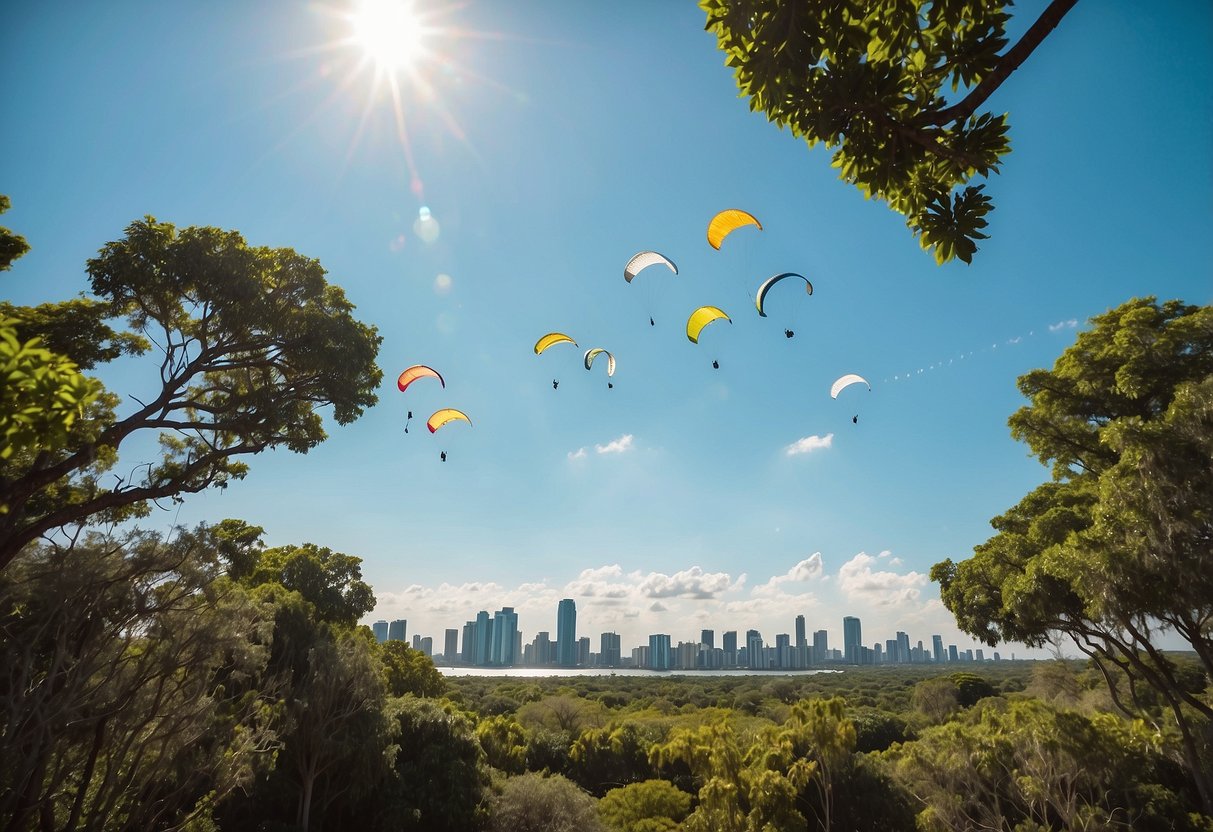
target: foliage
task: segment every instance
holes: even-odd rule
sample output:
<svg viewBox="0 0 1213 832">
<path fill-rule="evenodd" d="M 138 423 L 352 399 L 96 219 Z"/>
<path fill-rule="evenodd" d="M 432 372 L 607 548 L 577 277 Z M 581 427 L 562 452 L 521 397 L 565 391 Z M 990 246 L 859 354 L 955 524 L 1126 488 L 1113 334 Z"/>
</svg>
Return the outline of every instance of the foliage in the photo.
<svg viewBox="0 0 1213 832">
<path fill-rule="evenodd" d="M 375 599 L 371 587 L 361 579 L 360 559 L 309 543 L 261 550 L 256 568 L 244 581 L 251 586 L 273 582 L 298 593 L 315 608 L 315 615 L 319 620 L 351 628 L 360 617 L 374 609 Z"/>
<path fill-rule="evenodd" d="M 149 217 L 129 225 L 123 240 L 109 243 L 87 264 L 95 300 L 32 308 L 6 305 L 0 317 L 17 319 L 18 340 L 45 333 L 54 351 L 81 366 L 151 349 L 159 355 L 156 393 L 121 419 L 116 416 L 117 397 L 102 393 L 76 420 L 66 440 L 35 447 L 0 461 L 0 504 L 11 507 L 0 519 L 0 569 L 7 565 L 22 547 L 50 531 L 91 521 L 117 521 L 146 512 L 148 502 L 217 487 L 246 474 L 244 456 L 280 446 L 302 454 L 326 438 L 319 408 L 331 407 L 334 421 L 346 425 L 376 401 L 374 390 L 382 375 L 373 362 L 380 340 L 374 329 L 356 321 L 341 289 L 328 283 L 320 263 L 288 249 L 253 248 L 236 232 L 194 227 L 180 230 Z M 160 460 L 137 465 L 110 485 L 102 476 L 117 463 L 120 446 L 159 433 Z M 130 331 L 114 334 L 103 321 L 125 317 Z"/>
<path fill-rule="evenodd" d="M 481 719 L 476 728 L 476 736 L 485 754 L 488 764 L 497 769 L 508 774 L 521 774 L 526 770 L 527 736 L 525 729 L 514 720 L 504 714 Z"/>
<path fill-rule="evenodd" d="M 258 684 L 266 664 L 271 612 L 223 577 L 206 526 L 190 531 L 179 529 L 167 540 L 151 532 L 132 533 L 118 540 L 91 534 L 71 548 L 31 547 L 0 576 L 0 825 L 10 829 L 163 829 L 208 817 L 212 806 L 234 790 L 250 786 L 255 774 L 270 764 L 277 744 L 272 687 Z"/>
<path fill-rule="evenodd" d="M 1056 634 L 1066 636 L 1104 672 L 1112 699 L 1129 715 L 1151 717 L 1150 701 L 1138 692 L 1153 689 L 1181 731 L 1188 766 L 1200 789 L 1206 812 L 1213 813 L 1213 762 L 1202 760 L 1197 740 L 1213 718 L 1213 706 L 1185 686 L 1173 663 L 1159 648 L 1160 630 L 1170 630 L 1192 647 L 1206 675 L 1213 675 L 1213 559 L 1213 413 L 1213 309 L 1145 298 L 1132 300 L 1096 318 L 1049 371 L 1039 369 L 1020 378 L 1019 387 L 1032 403 L 1011 416 L 1012 435 L 1026 442 L 1041 461 L 1052 466 L 1053 480 L 1038 487 L 992 524 L 998 534 L 974 550 L 974 557 L 957 565 L 948 559 L 932 568 L 932 577 L 941 583 L 941 597 L 963 629 L 987 642 L 1018 641 L 1040 646 Z M 1128 681 L 1128 697 L 1121 696 L 1120 678 Z"/>
<path fill-rule="evenodd" d="M 28 244 L 23 237 L 14 233 L 7 228 L 0 226 L 0 271 L 8 270 L 13 262 L 25 254 L 29 249 Z M 7 195 L 0 194 L 0 215 L 11 209 L 11 201 Z"/>
<path fill-rule="evenodd" d="M 547 777 L 529 773 L 507 780 L 501 793 L 493 803 L 489 827 L 490 832 L 606 832 L 597 813 L 594 800 L 570 781 L 559 775 Z"/>
<path fill-rule="evenodd" d="M 1181 778 L 1168 756 L 1174 752 L 1174 740 L 1163 737 L 1141 721 L 1129 723 L 1107 713 L 1089 717 L 1053 709 L 1041 702 L 988 700 L 970 712 L 970 718 L 924 731 L 918 742 L 897 747 L 885 754 L 896 777 L 920 803 L 919 828 L 925 830 L 1096 828 L 1133 830 L 1200 829 L 1203 823 L 1189 816 Z"/>
<path fill-rule="evenodd" d="M 957 258 L 970 263 L 993 206 L 982 185 L 968 184 L 975 178 L 999 172 L 1003 156 L 1010 151 L 1007 116 L 978 111 L 989 96 L 1018 67 L 1077 0 L 1055 0 L 1015 47 L 1005 51 L 1007 14 L 1003 0 L 840 2 L 783 3 L 778 0 L 700 0 L 700 6 L 749 106 L 812 147 L 820 142 L 834 151 L 832 160 L 842 179 L 903 215 L 924 250 L 932 250 L 939 264 Z M 952 104 L 944 97 L 946 88 L 967 90 L 963 100 Z"/>
<path fill-rule="evenodd" d="M 672 832 L 690 811 L 692 797 L 666 781 L 650 779 L 609 790 L 598 802 L 598 811 L 607 827 L 614 832 Z"/>
<path fill-rule="evenodd" d="M 418 650 L 411 649 L 403 641 L 388 641 L 378 646 L 388 693 L 392 696 L 398 697 L 410 694 L 419 697 L 440 697 L 445 693 L 446 685 L 444 678 L 435 667 L 430 657 Z"/>
<path fill-rule="evenodd" d="M 422 830 L 429 832 L 461 832 L 480 828 L 485 818 L 488 778 L 484 768 L 484 756 L 468 719 L 442 703 L 408 696 L 388 702 L 386 713 L 391 726 L 390 776 L 363 799 L 374 819 L 369 829 L 378 831 Z"/>
<path fill-rule="evenodd" d="M 42 347 L 37 339 L 22 342 L 18 336 L 15 319 L 0 319 L 0 460 L 29 457 L 39 452 L 54 452 L 67 446 L 72 427 L 98 397 L 101 391 L 101 383 L 81 375 L 73 362 Z M 6 504 L 0 503 L 0 514 L 7 511 Z"/>
<path fill-rule="evenodd" d="M 584 788 L 599 797 L 612 788 L 640 782 L 652 776 L 648 755 L 652 742 L 643 735 L 637 723 L 627 722 L 584 730 L 570 746 L 570 765 L 569 776 Z"/>
</svg>

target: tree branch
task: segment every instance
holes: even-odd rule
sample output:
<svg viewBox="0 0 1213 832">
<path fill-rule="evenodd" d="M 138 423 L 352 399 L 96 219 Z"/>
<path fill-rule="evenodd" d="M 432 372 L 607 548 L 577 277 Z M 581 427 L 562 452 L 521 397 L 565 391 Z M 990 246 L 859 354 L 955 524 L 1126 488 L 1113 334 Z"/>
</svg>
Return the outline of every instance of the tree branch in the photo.
<svg viewBox="0 0 1213 832">
<path fill-rule="evenodd" d="M 932 115 L 921 122 L 924 126 L 939 126 L 963 120 L 971 116 L 1016 69 L 1024 62 L 1076 4 L 1078 0 L 1053 0 L 1049 6 L 1025 33 L 1018 43 L 1004 54 L 993 71 L 982 79 L 961 101 Z"/>
</svg>

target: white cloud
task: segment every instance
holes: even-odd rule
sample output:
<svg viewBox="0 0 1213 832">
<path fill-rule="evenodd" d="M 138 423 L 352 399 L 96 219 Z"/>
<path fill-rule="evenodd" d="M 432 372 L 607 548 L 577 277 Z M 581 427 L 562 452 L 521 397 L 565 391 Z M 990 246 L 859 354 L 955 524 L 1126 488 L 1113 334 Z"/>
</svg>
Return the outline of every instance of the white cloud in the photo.
<svg viewBox="0 0 1213 832">
<path fill-rule="evenodd" d="M 851 601 L 874 607 L 904 604 L 917 601 L 921 594 L 921 587 L 927 583 L 927 576 L 914 571 L 903 574 L 887 571 L 873 571 L 877 559 L 861 551 L 840 568 L 838 575 L 839 586 Z M 888 562 L 893 566 L 894 558 Z"/>
<path fill-rule="evenodd" d="M 1064 320 L 1048 326 L 1049 332 L 1057 332 L 1067 328 L 1071 329 L 1076 328 L 1078 323 L 1077 319 L 1071 319 L 1067 320 Z"/>
<path fill-rule="evenodd" d="M 633 447 L 633 435 L 627 434 L 604 445 L 601 444 L 595 445 L 595 449 L 598 454 L 623 453 L 629 450 Z"/>
<path fill-rule="evenodd" d="M 802 438 L 784 448 L 786 455 L 791 456 L 808 453 L 819 449 L 830 448 L 832 445 L 833 434 L 831 433 L 824 436 L 812 435 Z"/>
<path fill-rule="evenodd" d="M 584 459 L 587 455 L 587 450 L 584 446 L 575 451 L 569 452 L 567 455 L 569 460 L 575 460 Z"/>
<path fill-rule="evenodd" d="M 727 590 L 733 585 L 728 573 L 706 573 L 697 565 L 671 575 L 655 572 L 651 573 L 641 581 L 639 588 L 642 594 L 651 598 L 663 598 L 678 597 L 700 599 L 710 599 Z"/>
<path fill-rule="evenodd" d="M 668 607 L 667 607 L 659 601 L 655 601 L 648 609 L 652 612 L 664 612 L 668 611 Z"/>
<path fill-rule="evenodd" d="M 773 594 L 779 591 L 783 584 L 805 582 L 820 578 L 824 571 L 822 557 L 820 552 L 816 552 L 802 560 L 789 569 L 786 573 L 771 577 L 767 583 L 754 588 L 753 594 Z"/>
</svg>

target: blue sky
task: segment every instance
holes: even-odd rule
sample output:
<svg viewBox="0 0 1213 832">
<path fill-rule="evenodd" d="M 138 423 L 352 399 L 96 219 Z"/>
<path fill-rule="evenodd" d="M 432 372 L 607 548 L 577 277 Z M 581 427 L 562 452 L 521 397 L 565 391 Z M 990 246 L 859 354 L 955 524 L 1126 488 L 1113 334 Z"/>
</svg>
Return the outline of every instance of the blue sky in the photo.
<svg viewBox="0 0 1213 832">
<path fill-rule="evenodd" d="M 163 526 L 240 517 L 264 526 L 270 544 L 310 541 L 359 556 L 381 603 L 371 618 L 409 618 L 409 631 L 438 636 L 484 609 L 516 606 L 525 638 L 554 627 L 558 598 L 577 597 L 582 634 L 616 629 L 630 646 L 652 631 L 689 639 L 702 627 L 790 633 L 796 613 L 840 641 L 842 615 L 860 615 L 869 644 L 902 628 L 926 642 L 935 631 L 967 647 L 925 575 L 936 560 L 965 557 L 990 535 L 988 522 L 1048 475 L 1006 429 L 1006 418 L 1022 403 L 1015 377 L 1053 362 L 1091 315 L 1146 294 L 1208 304 L 1213 296 L 1213 96 L 1213 10 L 1196 0 L 1146 10 L 1126 0 L 1080 4 L 989 103 L 1010 115 L 1013 151 L 989 186 L 998 208 L 974 265 L 935 266 L 893 213 L 837 180 L 825 150 L 809 148 L 747 109 L 695 3 L 418 3 L 437 31 L 400 93 L 408 154 L 382 86 L 378 94 L 338 3 L 30 4 L 8 12 L 0 72 L 7 88 L 0 188 L 14 203 L 2 220 L 34 246 L 4 279 L 4 297 L 23 304 L 70 298 L 87 287 L 82 263 L 144 213 L 178 224 L 236 228 L 254 245 L 287 246 L 319 259 L 383 338 L 381 403 L 307 456 L 276 452 L 252 459 L 248 479 L 151 520 Z M 709 217 L 731 206 L 751 211 L 764 227 L 738 230 L 715 252 L 704 241 Z M 765 277 L 796 270 L 814 281 L 812 298 L 786 284 L 771 294 L 771 318 L 759 319 L 750 296 Z M 115 391 L 139 396 L 155 375 L 129 361 L 101 373 Z M 679 264 L 678 276 L 654 268 L 626 285 L 621 270 L 642 249 L 656 249 Z M 704 303 L 722 307 L 734 322 L 713 324 L 695 346 L 683 334 L 687 314 Z M 614 389 L 579 365 L 583 348 L 609 348 L 619 360 Z M 435 366 L 447 379 L 396 392 L 394 376 L 414 362 Z M 446 405 L 466 411 L 474 423 L 427 434 L 424 417 Z M 535 339 L 557 329 L 581 345 L 533 355 Z M 851 371 L 872 381 L 830 400 L 830 382 Z M 1016 34 L 1041 10 L 1043 1 L 1016 5 Z M 148 450 L 134 447 L 121 464 L 135 466 Z"/>
</svg>

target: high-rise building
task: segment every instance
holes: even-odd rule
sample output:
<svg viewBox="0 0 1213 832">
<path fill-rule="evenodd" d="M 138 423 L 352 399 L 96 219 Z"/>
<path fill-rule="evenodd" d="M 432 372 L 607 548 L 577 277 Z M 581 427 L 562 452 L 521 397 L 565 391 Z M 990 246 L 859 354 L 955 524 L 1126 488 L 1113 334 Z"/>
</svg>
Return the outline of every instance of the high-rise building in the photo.
<svg viewBox="0 0 1213 832">
<path fill-rule="evenodd" d="M 507 667 L 515 664 L 516 648 L 518 634 L 518 618 L 513 607 L 504 607 L 494 614 L 492 629 L 492 644 L 489 661 L 491 665 Z"/>
<path fill-rule="evenodd" d="M 701 630 L 700 644 L 710 648 L 714 648 L 714 630 L 708 629 Z"/>
<path fill-rule="evenodd" d="M 421 647 L 421 638 L 420 634 L 414 634 L 412 640 L 412 649 L 420 651 Z"/>
<path fill-rule="evenodd" d="M 975 657 L 976 661 L 980 662 L 984 662 L 984 649 L 979 648 L 975 652 Z"/>
<path fill-rule="evenodd" d="M 490 663 L 493 622 L 486 610 L 477 613 L 475 625 L 475 638 L 473 651 L 473 664 L 480 666 L 486 666 Z"/>
<path fill-rule="evenodd" d="M 376 640 L 381 643 L 387 641 L 389 625 L 386 620 L 380 620 L 375 622 L 372 626 L 373 633 Z"/>
<path fill-rule="evenodd" d="M 659 670 L 671 670 L 672 662 L 671 637 L 667 634 L 654 634 L 649 636 L 648 659 L 650 669 Z"/>
<path fill-rule="evenodd" d="M 576 606 L 574 599 L 565 599 L 560 601 L 558 607 L 557 630 L 557 647 L 558 663 L 562 666 L 571 667 L 577 664 Z"/>
<path fill-rule="evenodd" d="M 590 667 L 590 646 L 591 642 L 590 637 L 586 636 L 578 639 L 577 646 L 578 646 L 577 659 L 578 666 L 585 667 Z"/>
<path fill-rule="evenodd" d="M 797 615 L 795 621 L 795 635 L 796 639 L 795 644 L 798 649 L 807 646 L 806 635 L 806 621 L 804 615 Z"/>
<path fill-rule="evenodd" d="M 942 637 L 939 635 L 932 635 L 933 653 L 933 661 L 936 663 L 940 663 L 945 661 L 944 649 L 943 648 Z"/>
<path fill-rule="evenodd" d="M 548 631 L 540 631 L 536 635 L 532 643 L 533 647 L 533 663 L 538 666 L 545 666 L 551 664 L 552 650 L 550 635 Z"/>
<path fill-rule="evenodd" d="M 463 627 L 462 642 L 462 649 L 460 655 L 461 661 L 465 664 L 473 664 L 475 660 L 475 655 L 474 651 L 476 636 L 476 621 L 467 621 Z"/>
<path fill-rule="evenodd" d="M 732 654 L 735 657 L 737 650 L 737 631 L 725 631 L 722 636 L 722 647 L 726 655 Z"/>
<path fill-rule="evenodd" d="M 749 667 L 754 668 L 762 668 L 767 666 L 763 659 L 763 640 L 759 631 L 751 629 L 747 630 L 746 637 L 747 658 Z"/>
<path fill-rule="evenodd" d="M 843 618 L 844 654 L 844 660 L 851 664 L 859 664 L 862 644 L 861 629 L 861 623 L 859 617 L 848 616 Z"/>
<path fill-rule="evenodd" d="M 444 659 L 447 664 L 454 663 L 458 657 L 458 639 L 459 633 L 458 629 L 448 628 L 445 629 L 444 650 Z"/>
<path fill-rule="evenodd" d="M 885 645 L 886 663 L 899 663 L 901 660 L 898 654 L 898 643 L 896 639 L 887 639 Z"/>
<path fill-rule="evenodd" d="M 403 619 L 398 619 L 390 622 L 388 629 L 387 641 L 406 641 L 406 635 L 407 621 Z"/>
<path fill-rule="evenodd" d="M 813 641 L 813 659 L 814 663 L 820 663 L 825 661 L 829 658 L 828 639 L 828 635 L 826 630 L 819 630 L 814 632 Z"/>
<path fill-rule="evenodd" d="M 431 657 L 433 653 L 433 642 L 432 637 L 427 636 L 420 639 L 419 649 L 426 657 Z"/>
<path fill-rule="evenodd" d="M 910 663 L 912 659 L 909 637 L 907 633 L 898 630 L 896 637 L 898 652 L 898 661 L 902 663 Z"/>
<path fill-rule="evenodd" d="M 948 650 L 949 662 L 957 662 L 959 659 L 958 649 L 957 649 L 956 645 L 949 645 Z"/>
<path fill-rule="evenodd" d="M 620 636 L 616 633 L 608 632 L 601 634 L 600 645 L 600 663 L 606 667 L 619 667 L 621 659 L 621 643 Z"/>
<path fill-rule="evenodd" d="M 790 643 L 791 636 L 788 634 L 776 634 L 776 666 L 780 668 L 788 668 L 792 667 L 792 655 Z"/>
</svg>

